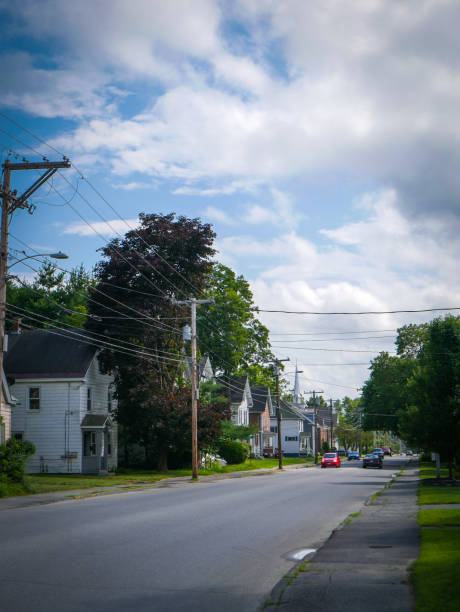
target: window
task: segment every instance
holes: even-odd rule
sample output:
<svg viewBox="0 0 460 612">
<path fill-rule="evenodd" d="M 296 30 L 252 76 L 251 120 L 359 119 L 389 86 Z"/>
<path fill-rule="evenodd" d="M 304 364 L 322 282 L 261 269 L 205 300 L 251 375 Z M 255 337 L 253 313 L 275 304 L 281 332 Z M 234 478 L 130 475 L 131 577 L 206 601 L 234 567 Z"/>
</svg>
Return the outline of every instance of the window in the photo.
<svg viewBox="0 0 460 612">
<path fill-rule="evenodd" d="M 96 456 L 96 432 L 84 432 L 84 456 Z"/>
<path fill-rule="evenodd" d="M 29 388 L 29 409 L 32 410 L 39 410 L 40 408 L 40 388 L 38 387 L 33 387 Z"/>
<path fill-rule="evenodd" d="M 270 426 L 270 432 L 275 433 L 279 432 L 278 431 L 278 427 L 276 426 Z"/>
<path fill-rule="evenodd" d="M 23 433 L 21 432 L 15 432 L 17 433 L 13 433 L 13 438 L 17 440 L 22 441 L 23 439 Z"/>
<path fill-rule="evenodd" d="M 92 390 L 89 386 L 87 389 L 87 411 L 91 411 L 92 407 Z"/>
<path fill-rule="evenodd" d="M 111 434 L 109 431 L 107 434 L 107 453 L 110 457 L 112 454 L 112 447 L 111 438 Z"/>
<path fill-rule="evenodd" d="M 298 441 L 298 436 L 285 436 L 285 441 Z"/>
</svg>

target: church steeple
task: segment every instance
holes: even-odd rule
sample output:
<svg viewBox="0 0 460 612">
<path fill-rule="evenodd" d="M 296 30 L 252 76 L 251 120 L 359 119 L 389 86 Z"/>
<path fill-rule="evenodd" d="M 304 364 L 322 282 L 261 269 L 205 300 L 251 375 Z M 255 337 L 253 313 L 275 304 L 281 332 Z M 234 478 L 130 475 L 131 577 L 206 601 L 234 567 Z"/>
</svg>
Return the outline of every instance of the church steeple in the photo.
<svg viewBox="0 0 460 612">
<path fill-rule="evenodd" d="M 293 399 L 293 403 L 296 404 L 300 404 L 300 386 L 299 377 L 298 375 L 304 371 L 298 370 L 297 363 L 296 361 L 295 379 L 294 382 Z"/>
</svg>

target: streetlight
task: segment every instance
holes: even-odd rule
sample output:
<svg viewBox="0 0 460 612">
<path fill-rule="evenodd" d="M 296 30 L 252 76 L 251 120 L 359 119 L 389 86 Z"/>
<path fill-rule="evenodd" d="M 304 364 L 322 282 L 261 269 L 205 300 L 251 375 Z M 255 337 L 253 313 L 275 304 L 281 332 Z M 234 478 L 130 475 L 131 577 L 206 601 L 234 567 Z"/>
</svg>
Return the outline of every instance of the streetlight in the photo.
<svg viewBox="0 0 460 612">
<path fill-rule="evenodd" d="M 62 260 L 70 258 L 68 255 L 60 251 L 53 253 L 41 253 L 33 255 L 27 255 L 25 251 L 19 251 L 25 256 L 8 266 L 8 269 L 28 259 L 36 259 L 40 257 L 49 257 L 55 259 Z M 1 278 L 2 282 L 5 280 Z"/>
</svg>

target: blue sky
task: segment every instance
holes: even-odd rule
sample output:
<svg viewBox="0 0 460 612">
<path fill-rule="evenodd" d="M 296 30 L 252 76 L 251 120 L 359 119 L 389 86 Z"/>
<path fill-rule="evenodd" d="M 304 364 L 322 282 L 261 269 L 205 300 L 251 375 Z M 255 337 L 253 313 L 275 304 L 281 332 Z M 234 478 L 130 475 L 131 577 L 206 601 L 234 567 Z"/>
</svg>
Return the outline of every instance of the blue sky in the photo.
<svg viewBox="0 0 460 612">
<path fill-rule="evenodd" d="M 128 229 L 96 191 L 132 226 L 141 211 L 185 214 L 213 223 L 217 236 L 218 259 L 248 278 L 260 308 L 317 311 L 379 311 L 460 306 L 458 279 L 460 154 L 459 4 L 453 1 L 292 1 L 138 0 L 109 0 L 68 2 L 24 0 L 19 6 L 0 0 L 3 33 L 0 60 L 2 83 L 1 112 L 18 124 L 0 116 L 0 147 L 3 161 L 8 154 L 33 159 L 61 157 L 35 135 L 71 159 L 84 177 L 72 168 L 35 194 L 35 215 L 17 212 L 11 226 L 11 248 L 48 252 L 60 249 L 70 254 L 67 266 L 94 266 L 103 241 Z M 366 378 L 369 359 L 380 350 L 392 350 L 394 330 L 401 324 L 431 319 L 432 315 L 305 316 L 264 314 L 278 356 L 288 356 L 303 370 L 301 389 L 324 388 L 327 397 L 353 396 Z M 15 174 L 13 187 L 20 190 L 36 177 Z"/>
</svg>

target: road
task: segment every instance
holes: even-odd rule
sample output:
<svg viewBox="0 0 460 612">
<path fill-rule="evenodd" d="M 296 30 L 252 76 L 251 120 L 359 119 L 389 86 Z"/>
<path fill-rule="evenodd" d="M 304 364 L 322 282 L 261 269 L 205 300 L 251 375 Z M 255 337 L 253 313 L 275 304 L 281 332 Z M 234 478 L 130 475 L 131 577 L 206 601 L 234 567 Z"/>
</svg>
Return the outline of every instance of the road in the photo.
<svg viewBox="0 0 460 612">
<path fill-rule="evenodd" d="M 360 462 L 344 462 L 341 469 L 297 469 L 271 475 L 177 484 L 139 491 L 0 512 L 0 607 L 4 612 L 41 611 L 167 611 L 255 611 L 276 583 L 293 565 L 292 553 L 301 549 L 317 548 L 347 515 L 359 510 L 367 497 L 382 487 L 405 461 L 394 457 L 385 459 L 383 470 L 363 470 Z"/>
</svg>

